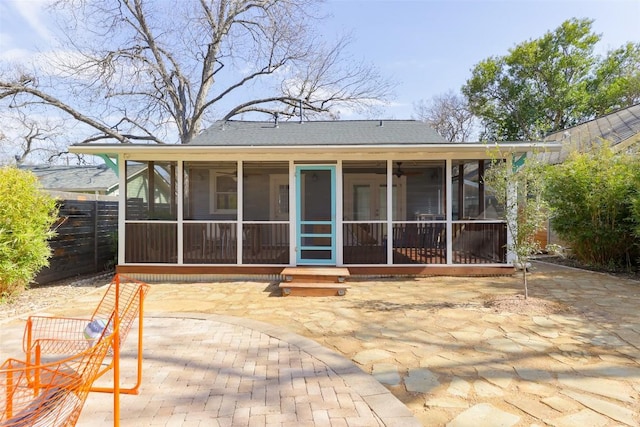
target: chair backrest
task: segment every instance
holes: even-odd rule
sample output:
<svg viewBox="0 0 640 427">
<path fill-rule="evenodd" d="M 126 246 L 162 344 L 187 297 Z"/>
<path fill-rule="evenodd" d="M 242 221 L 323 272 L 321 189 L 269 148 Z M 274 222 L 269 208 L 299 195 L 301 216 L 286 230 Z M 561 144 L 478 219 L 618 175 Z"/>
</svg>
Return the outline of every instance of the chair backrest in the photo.
<svg viewBox="0 0 640 427">
<path fill-rule="evenodd" d="M 119 308 L 118 312 L 120 317 L 120 343 L 124 342 L 135 320 L 139 313 L 140 306 L 149 290 L 149 285 L 122 275 L 116 273 L 102 299 L 91 316 L 91 320 L 111 318 L 115 310 L 116 300 L 116 289 L 119 288 L 119 298 L 118 300 Z"/>
<path fill-rule="evenodd" d="M 113 279 L 95 310 L 91 318 L 77 318 L 46 316 L 30 316 L 26 324 L 23 341 L 23 347 L 28 356 L 28 360 L 33 360 L 36 344 L 40 347 L 43 355 L 61 354 L 66 355 L 74 354 L 93 344 L 94 339 L 90 336 L 88 328 L 93 322 L 105 324 L 114 316 L 116 301 L 116 288 L 120 289 L 118 301 L 119 306 L 120 336 L 120 344 L 124 343 L 134 321 L 140 314 L 141 305 L 149 289 L 149 285 L 136 281 L 124 276 L 116 275 Z M 113 330 L 112 326 L 107 325 L 107 329 Z"/>
</svg>

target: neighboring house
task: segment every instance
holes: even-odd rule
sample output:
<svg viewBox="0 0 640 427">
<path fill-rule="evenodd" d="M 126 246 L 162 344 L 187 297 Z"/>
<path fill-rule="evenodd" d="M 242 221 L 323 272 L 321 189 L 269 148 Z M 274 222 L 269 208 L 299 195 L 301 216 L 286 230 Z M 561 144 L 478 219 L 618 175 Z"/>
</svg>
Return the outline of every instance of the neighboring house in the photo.
<svg viewBox="0 0 640 427">
<path fill-rule="evenodd" d="M 78 144 L 71 147 L 72 152 L 108 156 L 118 165 L 121 186 L 132 171 L 145 170 L 146 187 L 130 182 L 120 194 L 119 271 L 152 275 L 277 274 L 286 266 L 345 266 L 355 275 L 401 274 L 498 274 L 514 270 L 505 248 L 508 237 L 505 223 L 496 218 L 492 198 L 480 178 L 493 155 L 488 150 L 499 150 L 504 158 L 534 150 L 540 144 L 520 142 L 487 145 L 482 143 L 448 143 L 424 123 L 410 120 L 275 122 L 219 121 L 186 145 L 110 144 Z"/>
<path fill-rule="evenodd" d="M 118 195 L 119 182 L 117 174 L 105 165 L 103 164 L 95 166 L 68 166 L 46 165 L 20 165 L 19 168 L 30 171 L 35 174 L 44 189 L 51 191 L 82 193 L 98 195 L 109 195 L 114 196 Z"/>
<path fill-rule="evenodd" d="M 583 152 L 588 152 L 594 147 L 599 146 L 606 142 L 617 152 L 628 150 L 637 151 L 640 147 L 640 103 L 617 111 L 564 130 L 552 133 L 543 139 L 547 142 L 562 143 L 562 151 L 544 154 L 545 160 L 553 164 L 562 163 L 572 151 Z"/>
<path fill-rule="evenodd" d="M 79 193 L 106 196 L 118 196 L 120 185 L 118 173 L 103 163 L 102 165 L 83 165 L 69 166 L 47 165 L 19 165 L 20 169 L 31 171 L 38 179 L 44 189 L 53 192 Z M 149 179 L 145 165 L 138 165 L 129 167 L 128 176 L 128 190 L 129 198 L 147 203 L 149 191 Z M 161 178 L 154 181 L 155 198 L 166 203 L 171 191 L 169 183 Z"/>
<path fill-rule="evenodd" d="M 545 142 L 558 143 L 562 145 L 561 151 L 540 154 L 546 163 L 559 164 L 566 160 L 571 152 L 587 152 L 594 148 L 606 143 L 616 152 L 628 151 L 637 153 L 640 149 L 640 103 L 630 107 L 622 109 L 575 126 L 550 134 L 544 138 Z M 549 243 L 565 245 L 554 232 L 552 226 L 539 233 L 537 238 L 543 248 Z"/>
</svg>

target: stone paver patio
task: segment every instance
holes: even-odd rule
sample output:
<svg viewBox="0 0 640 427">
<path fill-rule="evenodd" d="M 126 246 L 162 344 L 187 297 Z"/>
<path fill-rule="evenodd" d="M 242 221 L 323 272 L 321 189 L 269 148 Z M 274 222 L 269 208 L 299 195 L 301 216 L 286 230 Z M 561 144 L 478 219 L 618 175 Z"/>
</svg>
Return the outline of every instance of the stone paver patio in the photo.
<svg viewBox="0 0 640 427">
<path fill-rule="evenodd" d="M 358 376 L 364 383 L 350 383 L 348 377 L 340 377 L 340 370 L 354 367 L 327 349 L 343 355 L 380 382 L 403 403 L 423 425 L 474 426 L 604 426 L 640 426 L 640 282 L 539 263 L 530 281 L 530 295 L 565 303 L 571 310 L 547 315 L 522 315 L 495 312 L 483 304 L 490 296 L 521 294 L 518 277 L 461 278 L 441 277 L 400 280 L 351 281 L 351 288 L 345 297 L 315 298 L 277 297 L 277 286 L 263 282 L 232 282 L 209 284 L 154 284 L 146 302 L 147 313 L 145 378 L 140 396 L 123 396 L 123 425 L 214 425 L 210 413 L 223 407 L 216 381 L 229 380 L 231 371 L 238 375 L 237 425 L 304 425 L 304 419 L 310 425 L 375 425 L 395 423 L 402 412 L 377 413 L 377 397 L 385 390 L 367 388 L 369 376 Z M 288 392 L 278 391 L 265 378 L 281 378 L 291 392 L 296 386 L 289 361 L 310 358 L 310 366 L 296 370 L 296 376 L 312 371 L 333 390 L 352 395 L 343 409 L 343 417 L 308 413 L 280 403 L 278 411 L 271 400 L 275 391 L 284 400 Z M 0 358 L 18 354 L 22 319 L 2 324 Z M 96 420 L 108 420 L 108 396 L 91 394 L 81 420 L 87 425 Z M 78 315 L 94 305 L 101 290 L 51 308 L 48 312 Z M 341 401 L 312 387 L 302 394 L 314 400 L 320 412 L 321 402 Z M 256 402 L 242 392 L 247 376 L 259 389 Z M 216 415 L 216 422 L 234 424 L 228 406 Z M 259 351 L 262 347 L 282 349 L 283 360 Z M 225 332 L 245 337 L 247 341 L 224 341 Z M 246 407 L 260 407 L 263 416 L 250 421 L 251 410 Z M 169 397 L 161 390 L 166 381 L 173 381 L 173 392 Z M 197 360 L 201 366 L 184 365 L 183 360 Z M 254 371 L 265 354 L 263 371 Z M 277 374 L 263 376 L 271 369 L 281 369 Z M 304 349 L 319 350 L 319 358 Z M 241 357 L 233 362 L 230 355 L 243 353 Z M 347 392 L 353 384 L 357 393 Z"/>
</svg>

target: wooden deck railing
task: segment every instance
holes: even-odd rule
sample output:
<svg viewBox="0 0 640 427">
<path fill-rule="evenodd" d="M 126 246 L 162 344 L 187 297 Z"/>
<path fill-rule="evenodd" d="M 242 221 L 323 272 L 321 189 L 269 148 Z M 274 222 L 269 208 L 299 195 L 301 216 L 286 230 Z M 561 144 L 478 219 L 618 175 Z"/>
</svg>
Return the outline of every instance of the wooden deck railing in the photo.
<svg viewBox="0 0 640 427">
<path fill-rule="evenodd" d="M 420 223 L 395 223 L 393 226 L 393 264 L 442 264 L 446 263 L 446 224 L 443 222 L 422 222 Z"/>
<path fill-rule="evenodd" d="M 198 222 L 198 223 L 184 223 L 184 254 L 183 259 L 185 264 L 237 264 L 237 247 L 238 243 L 237 222 Z M 289 223 L 246 223 L 242 225 L 242 264 L 289 264 L 289 250 L 290 246 Z"/>
<path fill-rule="evenodd" d="M 243 264 L 289 264 L 290 237 L 289 228 L 289 223 L 245 223 L 243 226 Z"/>
<path fill-rule="evenodd" d="M 125 251 L 125 262 L 130 263 L 177 263 L 177 223 L 151 222 L 146 222 L 144 223 L 127 223 L 125 227 L 126 238 Z"/>
<path fill-rule="evenodd" d="M 506 263 L 506 254 L 507 232 L 505 222 L 484 222 L 470 221 L 468 222 L 457 222 L 453 224 L 453 262 L 461 264 L 504 263 Z"/>
<path fill-rule="evenodd" d="M 345 223 L 343 226 L 343 259 L 345 264 L 387 264 L 387 253 L 386 255 L 387 239 L 386 224 L 382 223 Z"/>
<path fill-rule="evenodd" d="M 202 222 L 185 222 L 183 226 L 183 263 L 188 264 L 238 264 L 238 243 L 242 244 L 242 264 L 261 264 L 288 265 L 291 245 L 288 222 L 242 223 L 242 232 L 239 240 L 237 223 L 232 221 Z M 394 222 L 390 234 L 386 222 L 351 222 L 343 224 L 343 264 L 387 264 L 387 246 L 392 245 L 392 264 L 447 264 L 447 244 L 446 223 L 442 221 L 413 222 Z M 502 222 L 458 221 L 453 223 L 452 233 L 453 263 L 460 264 L 506 263 L 506 225 Z M 126 224 L 125 258 L 127 263 L 177 263 L 177 223 L 151 222 L 130 222 Z"/>
</svg>

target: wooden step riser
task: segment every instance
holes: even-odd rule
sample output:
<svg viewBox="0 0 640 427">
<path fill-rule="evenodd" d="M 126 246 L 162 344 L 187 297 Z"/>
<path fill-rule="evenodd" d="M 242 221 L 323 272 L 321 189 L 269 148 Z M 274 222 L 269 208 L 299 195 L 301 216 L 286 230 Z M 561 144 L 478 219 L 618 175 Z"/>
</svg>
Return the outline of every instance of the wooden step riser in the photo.
<svg viewBox="0 0 640 427">
<path fill-rule="evenodd" d="M 337 267 L 286 267 L 282 270 L 281 274 L 285 276 L 317 276 L 339 277 L 349 277 L 349 271 L 347 268 Z"/>
<path fill-rule="evenodd" d="M 346 292 L 346 289 L 322 288 L 300 288 L 290 287 L 292 288 L 282 287 L 282 296 L 291 296 L 314 297 L 337 296 L 344 296 Z"/>
<path fill-rule="evenodd" d="M 312 276 L 308 275 L 302 276 L 293 275 L 293 276 L 285 276 L 285 282 L 290 283 L 344 283 L 346 278 L 339 276 Z"/>
</svg>

